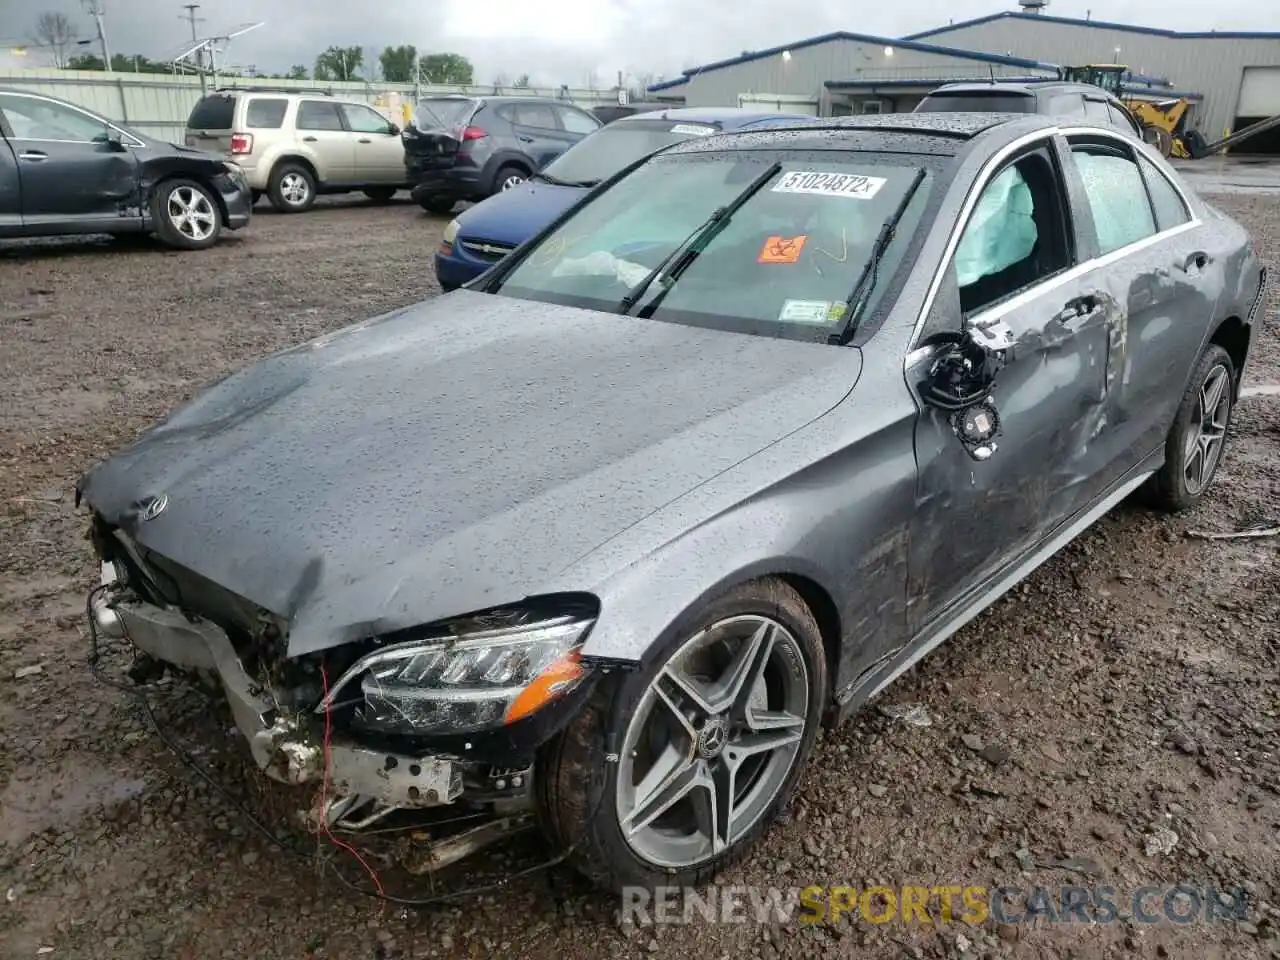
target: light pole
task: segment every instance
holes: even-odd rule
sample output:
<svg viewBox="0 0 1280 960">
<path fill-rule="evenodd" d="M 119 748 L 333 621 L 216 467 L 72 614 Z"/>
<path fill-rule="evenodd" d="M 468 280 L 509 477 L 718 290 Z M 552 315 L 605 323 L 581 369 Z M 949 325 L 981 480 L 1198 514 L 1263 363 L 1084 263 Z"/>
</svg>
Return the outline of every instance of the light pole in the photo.
<svg viewBox="0 0 1280 960">
<path fill-rule="evenodd" d="M 82 0 L 85 11 L 94 19 L 97 31 L 97 38 L 100 44 L 105 72 L 112 72 L 111 56 L 109 51 L 104 24 L 105 12 L 103 6 L 103 0 Z"/>
</svg>

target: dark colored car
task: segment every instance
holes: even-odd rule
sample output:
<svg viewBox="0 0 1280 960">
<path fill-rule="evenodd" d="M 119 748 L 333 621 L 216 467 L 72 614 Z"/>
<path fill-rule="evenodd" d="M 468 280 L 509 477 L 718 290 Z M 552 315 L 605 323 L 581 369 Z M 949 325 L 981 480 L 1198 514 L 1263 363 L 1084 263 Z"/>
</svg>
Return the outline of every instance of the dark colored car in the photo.
<svg viewBox="0 0 1280 960">
<path fill-rule="evenodd" d="M 809 118 L 799 115 L 759 112 L 738 108 L 667 108 L 616 120 L 582 140 L 526 182 L 495 195 L 458 215 L 445 229 L 442 243 L 435 255 L 436 274 L 442 288 L 447 291 L 475 278 L 521 243 L 537 233 L 595 186 L 651 152 L 692 137 Z"/>
<path fill-rule="evenodd" d="M 154 233 L 169 246 L 197 250 L 214 245 L 223 229 L 235 230 L 250 222 L 251 193 L 238 166 L 205 152 L 159 141 L 68 102 L 41 94 L 0 88 L 0 236 L 11 237 L 48 235 Z"/>
<path fill-rule="evenodd" d="M 444 96 L 423 98 L 416 106 L 412 122 L 403 132 L 404 160 L 413 198 L 430 213 L 448 213 L 459 200 L 479 200 L 523 182 L 584 137 L 601 127 L 601 122 L 590 113 L 562 100 L 514 96 L 476 97 Z"/>
<path fill-rule="evenodd" d="M 163 663 L 218 679 L 258 765 L 283 782 L 331 785 L 327 820 L 350 840 L 386 816 L 426 811 L 497 836 L 533 821 L 587 875 L 606 887 L 700 884 L 745 852 L 790 798 L 822 724 L 844 720 L 1133 492 L 1170 511 L 1195 508 L 1216 476 L 1254 335 L 1266 275 L 1243 228 L 1193 193 L 1166 161 L 1129 136 L 1086 121 L 1065 129 L 1040 116 L 905 114 L 835 120 L 692 139 L 661 151 L 577 206 L 471 286 L 288 349 L 222 380 L 79 481 L 105 584 L 90 597 L 92 632 L 128 636 L 152 676 Z"/>
<path fill-rule="evenodd" d="M 915 112 L 973 112 L 1030 113 L 1102 124 L 1142 138 L 1142 127 L 1122 102 L 1101 88 L 1088 84 L 1048 80 L 1021 82 L 956 83 L 945 85 L 933 91 L 918 104 Z"/>
<path fill-rule="evenodd" d="M 592 107 L 590 112 L 606 125 L 620 119 L 642 113 L 671 109 L 673 104 L 660 101 L 652 102 L 634 102 L 626 104 L 605 104 Z"/>
</svg>

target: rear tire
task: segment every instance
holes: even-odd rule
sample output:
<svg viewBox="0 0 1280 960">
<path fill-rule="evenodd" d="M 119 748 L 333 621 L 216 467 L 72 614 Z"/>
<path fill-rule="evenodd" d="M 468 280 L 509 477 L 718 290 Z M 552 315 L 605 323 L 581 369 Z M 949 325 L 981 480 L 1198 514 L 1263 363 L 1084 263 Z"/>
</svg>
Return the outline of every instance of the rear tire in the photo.
<svg viewBox="0 0 1280 960">
<path fill-rule="evenodd" d="M 626 886 L 701 885 L 746 854 L 791 797 L 816 738 L 827 696 L 826 661 L 822 638 L 812 614 L 797 593 L 779 580 L 763 579 L 740 585 L 707 604 L 644 669 L 604 678 L 580 713 L 538 758 L 537 803 L 543 830 L 581 872 L 606 890 L 617 891 Z M 708 697 L 701 707 L 682 684 L 691 682 Z M 720 793 L 735 797 L 738 803 L 721 808 Z M 744 679 L 735 685 L 725 679 L 737 675 Z M 707 781 L 721 785 L 713 793 Z"/>
<path fill-rule="evenodd" d="M 418 201 L 420 206 L 428 212 L 439 215 L 445 215 L 450 213 L 453 209 L 457 201 L 451 197 L 433 196 L 427 196 L 422 198 Z"/>
<path fill-rule="evenodd" d="M 1194 370 L 1177 412 L 1166 442 L 1164 467 L 1153 477 L 1151 490 L 1156 506 L 1169 512 L 1181 512 L 1196 507 L 1213 482 L 1221 463 L 1234 406 L 1236 373 L 1231 358 L 1222 347 L 1212 343 L 1206 348 Z"/>
<path fill-rule="evenodd" d="M 315 180 L 310 171 L 303 165 L 291 162 L 280 163 L 272 172 L 268 190 L 272 206 L 280 213 L 298 213 L 309 209 L 314 203 L 316 196 L 316 187 Z"/>
<path fill-rule="evenodd" d="M 364 195 L 375 202 L 382 203 L 389 202 L 394 196 L 396 192 L 396 188 L 392 187 L 371 187 L 363 190 Z"/>
<path fill-rule="evenodd" d="M 507 164 L 500 168 L 495 175 L 494 184 L 494 193 L 501 192 L 517 187 L 526 181 L 530 174 L 525 168 L 515 164 Z"/>
<path fill-rule="evenodd" d="M 216 244 L 222 229 L 221 212 L 211 191 L 199 182 L 184 178 L 176 178 L 161 182 L 153 191 L 150 202 L 152 221 L 156 235 L 164 244 L 175 249 L 190 250 L 206 249 Z"/>
</svg>

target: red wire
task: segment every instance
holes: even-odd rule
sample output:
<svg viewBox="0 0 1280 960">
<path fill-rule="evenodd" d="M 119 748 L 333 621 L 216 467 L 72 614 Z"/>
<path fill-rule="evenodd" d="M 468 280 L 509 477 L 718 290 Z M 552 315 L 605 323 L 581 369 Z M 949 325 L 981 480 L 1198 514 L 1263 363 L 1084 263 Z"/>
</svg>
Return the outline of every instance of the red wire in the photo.
<svg viewBox="0 0 1280 960">
<path fill-rule="evenodd" d="M 323 752 L 324 767 L 319 796 L 319 819 L 324 835 L 336 846 L 352 855 L 370 877 L 380 897 L 385 895 L 379 876 L 356 849 L 334 835 L 329 824 L 326 814 L 327 786 L 331 770 L 331 732 L 332 728 L 331 705 L 328 701 L 329 690 L 326 670 L 323 661 L 320 665 L 325 702 Z"/>
</svg>

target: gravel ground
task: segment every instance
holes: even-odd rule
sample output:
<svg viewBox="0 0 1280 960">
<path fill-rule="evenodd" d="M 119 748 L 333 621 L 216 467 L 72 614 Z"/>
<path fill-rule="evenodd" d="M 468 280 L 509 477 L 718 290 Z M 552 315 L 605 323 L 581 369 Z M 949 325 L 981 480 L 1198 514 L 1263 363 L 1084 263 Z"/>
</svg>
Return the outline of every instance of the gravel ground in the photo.
<svg viewBox="0 0 1280 960">
<path fill-rule="evenodd" d="M 891 689 L 878 705 L 822 741 L 790 811 L 724 885 L 1113 885 L 1123 903 L 1136 887 L 1183 882 L 1245 892 L 1248 921 L 1145 925 L 1122 913 L 1114 924 L 796 924 L 619 924 L 615 904 L 587 890 L 563 867 L 532 875 L 455 906 L 406 910 L 353 895 L 311 862 L 292 858 L 264 838 L 153 735 L 137 700 L 91 681 L 81 614 L 93 564 L 70 493 L 77 474 L 206 382 L 270 351 L 437 292 L 428 260 L 444 222 L 408 205 L 334 201 L 296 218 L 261 210 L 249 229 L 203 254 L 183 255 L 107 241 L 0 247 L 0 850 L 0 957 L 124 958 L 596 956 L 764 957 L 1280 957 L 1280 810 L 1280 702 L 1275 695 L 1280 616 L 1279 540 L 1209 541 L 1185 538 L 1186 529 L 1229 530 L 1264 519 L 1280 523 L 1280 397 L 1256 396 L 1239 409 L 1227 460 L 1208 503 L 1193 516 L 1170 519 L 1123 505 Z M 155 698 L 159 718 L 219 780 L 268 810 L 227 736 L 228 721 L 195 693 L 176 688 Z M 530 839 L 429 883 L 388 876 L 399 892 L 420 897 L 546 856 Z M 1280 197 L 1234 196 L 1220 203 L 1252 229 L 1275 275 L 1280 276 Z M 1273 284 L 1251 383 L 1280 383 L 1280 284 Z M 883 708 L 922 706 L 929 726 L 890 720 Z"/>
</svg>

